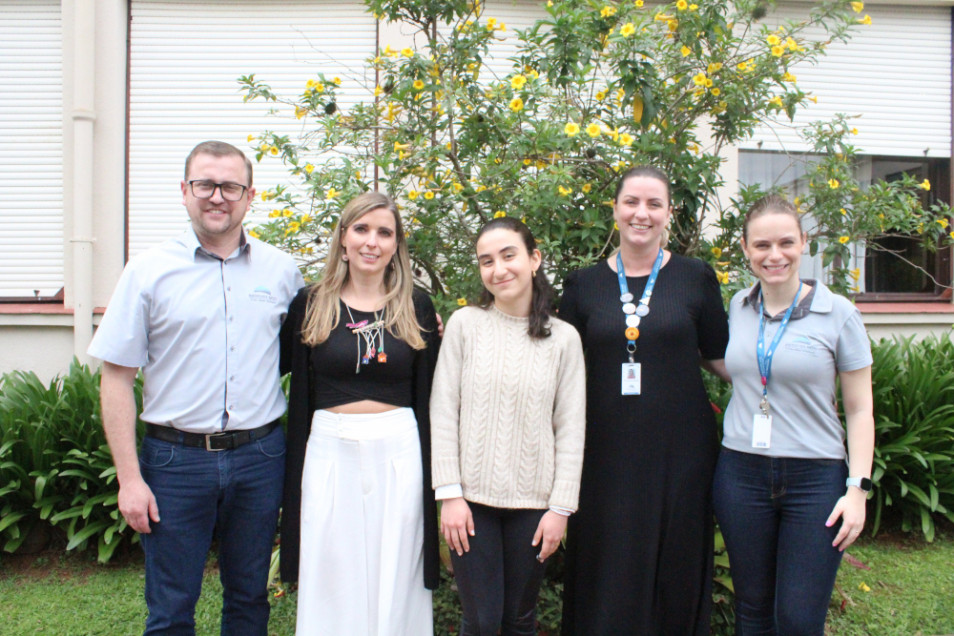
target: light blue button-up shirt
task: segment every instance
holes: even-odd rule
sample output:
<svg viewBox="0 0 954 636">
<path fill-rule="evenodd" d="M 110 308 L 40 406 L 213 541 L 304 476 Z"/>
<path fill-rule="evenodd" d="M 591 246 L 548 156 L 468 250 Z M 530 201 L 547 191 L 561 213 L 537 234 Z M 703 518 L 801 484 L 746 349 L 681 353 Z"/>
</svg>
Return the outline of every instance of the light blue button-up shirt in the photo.
<svg viewBox="0 0 954 636">
<path fill-rule="evenodd" d="M 125 367 L 142 367 L 144 378 L 142 420 L 200 434 L 254 428 L 280 417 L 286 408 L 279 381 L 279 353 L 278 334 L 291 300 L 304 282 L 294 260 L 284 252 L 250 237 L 224 261 L 203 249 L 192 229 L 132 259 L 125 268 L 87 353 L 92 356 Z"/>
</svg>

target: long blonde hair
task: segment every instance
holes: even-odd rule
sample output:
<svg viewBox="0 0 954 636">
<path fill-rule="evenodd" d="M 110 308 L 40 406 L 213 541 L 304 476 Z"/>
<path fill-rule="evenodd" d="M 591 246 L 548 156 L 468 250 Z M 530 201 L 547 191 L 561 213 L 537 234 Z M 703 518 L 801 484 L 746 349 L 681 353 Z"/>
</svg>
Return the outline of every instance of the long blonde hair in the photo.
<svg viewBox="0 0 954 636">
<path fill-rule="evenodd" d="M 309 294 L 302 330 L 302 342 L 309 346 L 316 346 L 327 340 L 331 331 L 336 328 L 341 318 L 340 295 L 349 278 L 348 262 L 342 259 L 344 251 L 342 241 L 347 228 L 371 211 L 383 208 L 391 212 L 395 221 L 396 251 L 384 272 L 386 328 L 391 335 L 403 341 L 414 349 L 424 349 L 425 343 L 420 333 L 421 328 L 416 318 L 413 303 L 413 282 L 408 251 L 400 214 L 393 200 L 380 192 L 366 192 L 351 200 L 342 211 L 331 241 L 320 282 L 313 286 Z"/>
</svg>

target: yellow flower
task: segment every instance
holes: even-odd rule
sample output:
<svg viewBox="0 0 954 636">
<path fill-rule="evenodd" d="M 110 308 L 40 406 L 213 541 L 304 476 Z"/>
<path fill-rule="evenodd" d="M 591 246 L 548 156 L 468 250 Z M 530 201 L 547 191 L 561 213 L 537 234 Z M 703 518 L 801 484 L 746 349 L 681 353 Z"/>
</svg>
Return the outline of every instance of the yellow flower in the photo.
<svg viewBox="0 0 954 636">
<path fill-rule="evenodd" d="M 570 122 L 565 125 L 564 130 L 565 134 L 572 137 L 578 134 L 580 130 L 579 125 L 573 122 Z"/>
<path fill-rule="evenodd" d="M 744 61 L 737 64 L 737 70 L 741 72 L 744 72 L 748 70 L 748 63 Z"/>
<path fill-rule="evenodd" d="M 273 193 L 268 190 L 263 190 L 260 195 L 262 201 L 267 201 L 270 199 L 274 197 Z"/>
<path fill-rule="evenodd" d="M 523 75 L 515 75 L 511 80 L 511 85 L 514 90 L 519 90 L 523 88 L 527 81 L 527 78 Z"/>
<path fill-rule="evenodd" d="M 667 26 L 670 32 L 674 32 L 677 30 L 679 22 L 675 19 L 671 19 L 667 22 Z"/>
<path fill-rule="evenodd" d="M 509 105 L 510 109 L 514 112 L 520 112 L 524 107 L 524 102 L 520 97 L 516 97 L 510 101 Z"/>
<path fill-rule="evenodd" d="M 681 53 L 683 57 L 687 57 L 691 54 L 691 50 L 688 46 L 683 45 L 680 50 Z"/>
<path fill-rule="evenodd" d="M 620 29 L 620 34 L 624 37 L 628 37 L 634 34 L 636 30 L 634 25 L 629 22 L 623 25 Z"/>
<path fill-rule="evenodd" d="M 268 218 L 277 218 L 281 216 L 281 211 L 276 209 L 274 209 L 268 214 Z"/>
<path fill-rule="evenodd" d="M 305 214 L 304 216 L 303 214 L 300 220 L 301 224 L 303 225 L 307 223 L 312 219 L 311 215 Z"/>
<path fill-rule="evenodd" d="M 719 271 L 721 272 L 716 272 L 717 279 L 719 283 L 724 285 L 730 283 L 729 275 L 727 272 L 723 272 Z"/>
<path fill-rule="evenodd" d="M 792 51 L 803 50 L 792 37 L 787 37 L 785 43 L 786 46 Z"/>
<path fill-rule="evenodd" d="M 858 129 L 853 127 L 850 131 L 852 135 L 857 135 L 858 133 Z"/>
<path fill-rule="evenodd" d="M 419 192 L 415 190 L 410 190 L 407 195 L 409 200 L 414 200 L 418 198 L 419 194 Z"/>
<path fill-rule="evenodd" d="M 935 221 L 944 229 L 948 228 L 949 223 L 947 219 L 943 218 L 939 219 Z"/>
<path fill-rule="evenodd" d="M 860 277 L 860 271 L 859 267 L 854 269 L 850 270 L 849 275 L 856 281 L 858 281 Z"/>
<path fill-rule="evenodd" d="M 605 99 L 606 95 L 606 91 L 604 90 L 599 90 L 595 95 L 595 99 L 598 101 L 602 101 Z"/>
<path fill-rule="evenodd" d="M 784 53 L 785 50 L 784 47 L 778 45 L 771 47 L 771 54 L 776 57 L 781 57 Z"/>
<path fill-rule="evenodd" d="M 783 100 L 782 102 L 781 96 L 776 96 L 769 100 L 769 104 L 774 104 L 780 108 L 784 107 Z"/>
<path fill-rule="evenodd" d="M 432 200 L 434 197 L 434 193 L 430 191 L 426 191 L 424 194 L 424 198 L 427 200 Z"/>
<path fill-rule="evenodd" d="M 861 582 L 858 587 L 858 589 L 864 592 L 870 592 L 871 588 L 866 584 L 867 583 Z"/>
<path fill-rule="evenodd" d="M 854 12 L 859 13 L 864 10 L 864 3 L 860 1 L 852 1 L 850 3 L 851 7 Z"/>
<path fill-rule="evenodd" d="M 624 133 L 620 135 L 619 140 L 620 145 L 629 147 L 634 142 L 634 138 L 628 133 Z"/>
<path fill-rule="evenodd" d="M 766 42 L 771 46 L 778 46 L 781 42 L 780 38 L 776 34 L 771 34 L 766 38 Z"/>
<path fill-rule="evenodd" d="M 317 81 L 313 79 L 309 79 L 306 83 L 306 90 L 313 90 L 319 85 Z"/>
<path fill-rule="evenodd" d="M 406 47 L 401 50 L 401 55 L 408 57 L 408 58 L 413 56 L 414 54 L 413 50 L 408 47 Z"/>
<path fill-rule="evenodd" d="M 611 6 L 606 6 L 602 8 L 600 13 L 601 17 L 605 18 L 614 16 L 616 13 L 616 8 Z"/>
<path fill-rule="evenodd" d="M 586 128 L 586 133 L 592 138 L 600 137 L 599 136 L 601 132 L 600 126 L 596 123 L 590 123 Z"/>
<path fill-rule="evenodd" d="M 497 19 L 492 17 L 488 19 L 486 27 L 488 30 L 492 30 L 496 27 L 497 23 Z"/>
<path fill-rule="evenodd" d="M 467 305 L 468 304 L 466 298 L 461 297 L 457 299 L 457 304 L 462 307 Z"/>
<path fill-rule="evenodd" d="M 930 191 L 931 185 L 928 179 L 924 179 L 920 185 L 919 183 L 919 187 L 926 191 Z"/>
<path fill-rule="evenodd" d="M 252 238 L 256 238 L 256 239 L 260 238 L 260 235 L 256 232 L 254 230 L 250 230 L 248 233 Z"/>
<path fill-rule="evenodd" d="M 294 212 L 290 209 L 284 209 L 281 214 L 285 218 L 289 218 L 293 216 Z"/>
<path fill-rule="evenodd" d="M 705 86 L 707 78 L 705 74 L 701 72 L 693 76 L 692 80 L 695 85 L 700 86 Z"/>
<path fill-rule="evenodd" d="M 423 89 L 425 85 L 423 81 L 419 79 L 413 82 L 413 89 L 419 91 Z"/>
<path fill-rule="evenodd" d="M 300 119 L 304 117 L 307 113 L 308 112 L 306 108 L 300 106 L 296 106 L 295 109 L 295 115 L 297 119 Z"/>
<path fill-rule="evenodd" d="M 832 178 L 828 180 L 828 184 L 830 189 L 836 189 L 838 188 L 840 184 L 838 180 L 834 178 Z"/>
<path fill-rule="evenodd" d="M 327 192 L 325 197 L 329 200 L 336 198 L 341 192 L 332 187 L 330 187 Z"/>
<path fill-rule="evenodd" d="M 539 77 L 539 73 L 534 69 L 530 69 L 527 74 L 533 79 L 537 79 Z"/>
<path fill-rule="evenodd" d="M 689 5 L 690 12 L 691 11 L 695 11 L 698 9 L 698 5 L 694 3 L 693 3 Z"/>
<path fill-rule="evenodd" d="M 859 19 L 857 23 L 864 25 L 870 25 L 872 24 L 872 20 L 870 16 L 871 15 L 866 14 L 864 17 Z"/>
<path fill-rule="evenodd" d="M 561 196 L 567 196 L 573 192 L 572 188 L 567 188 L 561 185 L 562 186 L 558 186 L 558 190 Z"/>
<path fill-rule="evenodd" d="M 587 193 L 591 192 L 592 186 L 590 183 L 585 183 L 581 188 L 582 192 Z"/>
<path fill-rule="evenodd" d="M 787 82 L 796 83 L 797 81 L 796 76 L 787 71 L 786 72 L 782 77 L 782 81 Z"/>
<path fill-rule="evenodd" d="M 300 228 L 300 223 L 296 221 L 291 221 L 288 226 L 288 230 L 292 232 L 297 232 Z"/>
<path fill-rule="evenodd" d="M 717 97 L 721 94 L 721 90 L 717 87 L 713 88 L 712 87 L 711 93 L 712 95 Z"/>
<path fill-rule="evenodd" d="M 253 141 L 255 137 L 253 134 L 249 134 L 247 138 L 248 143 L 249 142 Z"/>
<path fill-rule="evenodd" d="M 949 233 L 950 238 L 953 240 L 954 240 L 954 231 L 953 231 Z"/>
<path fill-rule="evenodd" d="M 342 82 L 342 81 L 339 76 L 338 78 L 337 76 L 332 79 L 332 83 L 336 85 L 336 86 L 340 86 Z"/>
<path fill-rule="evenodd" d="M 374 95 L 375 97 L 380 96 L 383 92 L 383 88 L 379 85 L 375 87 L 374 91 Z"/>
<path fill-rule="evenodd" d="M 720 258 L 722 255 L 722 251 L 720 247 L 715 246 L 710 249 L 710 250 L 713 255 L 716 258 Z"/>
<path fill-rule="evenodd" d="M 271 146 L 269 150 L 270 154 L 275 155 L 277 155 L 279 153 L 279 149 L 275 146 Z"/>
<path fill-rule="evenodd" d="M 452 185 L 452 190 L 453 188 L 454 193 L 459 193 L 464 190 L 464 186 L 458 182 L 454 182 Z"/>
<path fill-rule="evenodd" d="M 847 214 L 847 210 L 843 207 L 839 210 L 841 214 L 846 216 Z"/>
<path fill-rule="evenodd" d="M 685 0 L 677 0 L 676 7 L 679 11 L 683 11 L 687 9 L 688 9 L 688 2 Z"/>
<path fill-rule="evenodd" d="M 710 88 L 713 86 L 713 82 L 710 78 L 706 78 L 705 82 L 705 86 L 706 88 Z"/>
<path fill-rule="evenodd" d="M 315 169 L 314 165 L 307 163 L 304 168 L 305 172 L 310 175 Z"/>
<path fill-rule="evenodd" d="M 710 63 L 707 67 L 707 73 L 710 74 L 717 72 L 723 68 L 723 63 L 719 62 Z"/>
<path fill-rule="evenodd" d="M 500 218 L 505 217 L 507 216 L 506 212 L 502 210 L 499 210 L 494 213 L 494 218 Z"/>
<path fill-rule="evenodd" d="M 838 238 L 839 243 L 844 244 L 845 244 L 850 241 L 850 237 L 849 236 L 845 236 L 843 235 Z"/>
<path fill-rule="evenodd" d="M 634 5 L 638 8 L 640 8 L 644 6 L 644 0 L 635 0 L 635 1 Z"/>
</svg>

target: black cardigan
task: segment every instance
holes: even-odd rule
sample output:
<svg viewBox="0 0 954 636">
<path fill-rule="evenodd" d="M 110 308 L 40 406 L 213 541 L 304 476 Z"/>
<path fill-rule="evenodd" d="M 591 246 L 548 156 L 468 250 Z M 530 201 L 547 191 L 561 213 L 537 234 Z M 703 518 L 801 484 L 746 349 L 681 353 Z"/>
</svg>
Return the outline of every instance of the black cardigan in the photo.
<svg viewBox="0 0 954 636">
<path fill-rule="evenodd" d="M 313 412 L 311 382 L 310 348 L 301 342 L 301 331 L 310 287 L 300 290 L 291 304 L 280 334 L 281 352 L 281 374 L 291 372 L 287 436 L 287 447 L 280 532 L 281 555 L 280 562 L 280 578 L 286 582 L 297 582 L 299 573 L 301 485 L 306 446 L 309 437 Z M 421 327 L 426 348 L 415 352 L 412 405 L 417 422 L 423 463 L 424 555 L 424 586 L 429 589 L 436 589 L 439 582 L 439 565 L 437 508 L 431 481 L 429 403 L 432 378 L 438 355 L 439 342 L 434 308 L 429 296 L 415 289 L 413 299 L 416 318 Z"/>
</svg>

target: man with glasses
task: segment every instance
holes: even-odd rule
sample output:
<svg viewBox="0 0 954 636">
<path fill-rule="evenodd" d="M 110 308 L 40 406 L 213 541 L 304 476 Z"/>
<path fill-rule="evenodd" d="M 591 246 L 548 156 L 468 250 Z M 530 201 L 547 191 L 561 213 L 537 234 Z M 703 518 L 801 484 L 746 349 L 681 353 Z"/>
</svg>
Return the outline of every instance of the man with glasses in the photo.
<svg viewBox="0 0 954 636">
<path fill-rule="evenodd" d="M 266 585 L 283 483 L 285 442 L 279 419 L 286 407 L 279 381 L 279 330 L 289 303 L 304 281 L 290 256 L 245 234 L 241 224 L 255 194 L 251 163 L 236 146 L 209 140 L 196 146 L 187 158 L 181 192 L 192 226 L 186 232 L 136 257 L 127 264 L 88 352 L 103 361 L 101 390 L 103 422 L 119 480 L 119 509 L 130 526 L 140 533 L 146 561 L 145 597 L 149 611 L 145 634 L 195 634 L 194 612 L 210 542 L 216 537 L 223 592 L 222 634 L 267 635 L 269 608 Z M 144 375 L 142 420 L 146 423 L 146 436 L 137 457 L 134 379 L 140 367 Z"/>
</svg>

